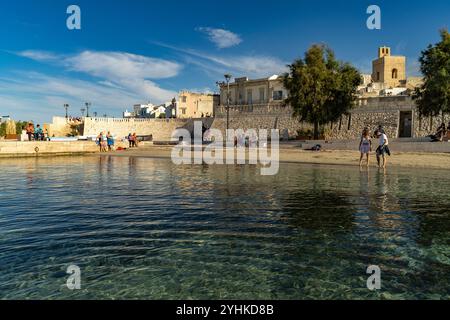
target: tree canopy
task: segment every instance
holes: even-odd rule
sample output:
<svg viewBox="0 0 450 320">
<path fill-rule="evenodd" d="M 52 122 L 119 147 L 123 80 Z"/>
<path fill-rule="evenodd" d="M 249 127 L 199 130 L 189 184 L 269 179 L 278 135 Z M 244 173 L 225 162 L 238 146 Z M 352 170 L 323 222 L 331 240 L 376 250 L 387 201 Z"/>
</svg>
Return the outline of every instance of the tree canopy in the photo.
<svg viewBox="0 0 450 320">
<path fill-rule="evenodd" d="M 361 76 L 357 69 L 352 66 L 348 63 L 341 62 L 336 59 L 332 50 L 324 45 L 313 45 L 306 53 L 304 59 L 299 59 L 295 61 L 289 66 L 290 72 L 284 76 L 284 85 L 289 92 L 289 96 L 286 101 L 294 110 L 294 116 L 303 121 L 314 124 L 314 138 L 317 139 L 319 135 L 319 127 L 323 125 L 337 121 L 344 114 L 348 114 L 354 105 L 357 88 L 361 83 Z"/>
<path fill-rule="evenodd" d="M 423 51 L 419 60 L 421 67 L 421 71 L 424 77 L 424 81 L 423 85 L 415 90 L 414 98 L 416 101 L 419 113 L 424 116 L 434 116 L 443 115 L 450 112 L 450 33 L 446 30 L 441 30 L 441 41 L 434 45 L 429 45 L 427 49 Z"/>
</svg>

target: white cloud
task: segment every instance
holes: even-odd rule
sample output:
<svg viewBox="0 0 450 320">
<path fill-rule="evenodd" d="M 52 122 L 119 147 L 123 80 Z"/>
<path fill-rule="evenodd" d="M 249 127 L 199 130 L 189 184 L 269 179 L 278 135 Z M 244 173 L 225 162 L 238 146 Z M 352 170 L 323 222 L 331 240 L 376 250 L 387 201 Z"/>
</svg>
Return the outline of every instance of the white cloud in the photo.
<svg viewBox="0 0 450 320">
<path fill-rule="evenodd" d="M 227 48 L 239 45 L 243 41 L 240 36 L 228 30 L 223 29 L 219 29 L 207 27 L 201 27 L 196 29 L 206 34 L 211 42 L 213 42 L 219 49 Z"/>
<path fill-rule="evenodd" d="M 113 78 L 128 78 L 157 79 L 168 78 L 176 76 L 181 69 L 181 65 L 177 63 L 161 59 L 147 57 L 128 53 L 118 52 L 103 52 L 85 51 L 77 55 L 65 59 L 65 63 L 73 70 L 91 74 L 91 75 L 108 79 Z"/>
<path fill-rule="evenodd" d="M 38 61 L 43 61 L 41 62 L 50 61 L 55 61 L 59 59 L 59 56 L 54 54 L 50 52 L 37 50 L 25 50 L 27 51 L 23 51 L 16 53 L 20 56 L 32 59 Z"/>
<path fill-rule="evenodd" d="M 70 112 L 71 115 L 79 115 L 83 101 L 89 101 L 93 104 L 92 109 L 100 114 L 119 115 L 127 108 L 143 99 L 141 95 L 133 92 L 127 89 L 121 89 L 116 87 L 112 87 L 90 81 L 80 80 L 69 78 L 48 76 L 40 73 L 25 73 L 19 72 L 8 78 L 0 78 L 0 107 L 3 112 L 9 113 L 16 119 L 46 121 L 50 120 L 51 115 L 64 115 L 63 104 L 67 103 L 71 105 Z"/>
<path fill-rule="evenodd" d="M 221 76 L 225 73 L 232 73 L 235 77 L 248 76 L 252 78 L 268 77 L 274 74 L 281 74 L 288 71 L 288 63 L 276 57 L 265 55 L 227 55 L 221 56 L 208 54 L 191 49 L 184 49 L 161 43 L 155 43 L 158 45 L 183 53 L 187 64 L 188 63 L 196 65 L 208 72 Z"/>
<path fill-rule="evenodd" d="M 75 79 L 67 80 L 55 78 L 46 78 L 48 86 L 45 90 L 69 96 L 77 96 L 81 99 L 92 101 L 97 95 L 100 99 L 105 88 L 109 89 L 108 94 L 114 97 L 114 101 L 122 101 L 119 96 L 128 97 L 126 100 L 129 106 L 140 101 L 151 101 L 155 103 L 162 103 L 170 100 L 178 93 L 162 88 L 152 80 L 168 78 L 176 76 L 182 68 L 180 64 L 171 61 L 121 52 L 107 52 L 85 51 L 75 55 L 58 55 L 51 52 L 29 50 L 18 53 L 18 55 L 42 62 L 47 62 L 65 67 L 67 70 L 84 73 L 99 79 L 99 81 L 80 81 Z M 95 90 L 86 90 L 90 86 Z M 127 106 L 122 104 L 121 108 Z M 133 97 L 134 101 L 128 98 Z M 103 99 L 107 100 L 106 95 Z"/>
</svg>

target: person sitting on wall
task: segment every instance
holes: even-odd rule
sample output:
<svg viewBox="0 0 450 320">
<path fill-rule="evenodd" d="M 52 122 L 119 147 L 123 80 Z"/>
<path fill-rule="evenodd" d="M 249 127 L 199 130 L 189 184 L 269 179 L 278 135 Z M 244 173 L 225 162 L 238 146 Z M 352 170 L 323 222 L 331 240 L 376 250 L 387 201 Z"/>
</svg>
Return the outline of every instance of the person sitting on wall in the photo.
<svg viewBox="0 0 450 320">
<path fill-rule="evenodd" d="M 440 127 L 439 127 L 437 132 L 435 135 L 431 135 L 430 137 L 432 140 L 432 142 L 442 142 L 447 134 L 447 130 L 445 124 L 446 123 L 442 123 Z"/>
<path fill-rule="evenodd" d="M 42 129 L 39 124 L 38 124 L 34 134 L 35 136 L 35 140 L 38 141 L 42 141 L 43 139 L 44 134 Z"/>
<path fill-rule="evenodd" d="M 28 140 L 31 141 L 33 140 L 34 136 L 34 125 L 31 123 L 29 123 L 26 128 L 26 133 L 28 137 Z"/>
</svg>

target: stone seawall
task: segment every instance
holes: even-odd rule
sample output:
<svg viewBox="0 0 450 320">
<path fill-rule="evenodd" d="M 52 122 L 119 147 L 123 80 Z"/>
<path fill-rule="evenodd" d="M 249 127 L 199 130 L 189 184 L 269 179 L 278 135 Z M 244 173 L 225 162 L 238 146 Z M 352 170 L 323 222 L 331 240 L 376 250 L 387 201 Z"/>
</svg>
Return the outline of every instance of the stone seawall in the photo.
<svg viewBox="0 0 450 320">
<path fill-rule="evenodd" d="M 169 141 L 174 130 L 188 126 L 191 120 L 187 119 L 126 119 L 104 118 L 85 118 L 84 129 L 83 136 L 95 136 L 102 132 L 110 132 L 119 139 L 128 136 L 129 133 L 135 133 L 141 136 L 153 136 L 153 141 Z"/>
<path fill-rule="evenodd" d="M 0 157 L 21 156 L 31 156 L 63 154 L 72 154 L 91 153 L 98 152 L 98 148 L 95 142 L 81 141 L 55 142 L 18 142 L 0 141 Z"/>
</svg>

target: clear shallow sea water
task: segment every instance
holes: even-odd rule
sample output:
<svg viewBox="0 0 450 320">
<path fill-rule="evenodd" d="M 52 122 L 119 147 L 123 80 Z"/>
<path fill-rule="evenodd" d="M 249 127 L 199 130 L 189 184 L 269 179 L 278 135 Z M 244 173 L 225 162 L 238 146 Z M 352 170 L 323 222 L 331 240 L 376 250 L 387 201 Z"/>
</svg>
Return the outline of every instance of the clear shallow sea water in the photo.
<svg viewBox="0 0 450 320">
<path fill-rule="evenodd" d="M 103 156 L 0 160 L 0 299 L 450 299 L 450 171 L 436 171 L 388 169 L 386 174 L 372 168 L 369 172 L 350 167 L 281 164 L 279 176 L 262 177 L 257 166 L 174 166 L 167 160 Z M 366 267 L 377 264 L 382 269 L 382 290 L 373 293 L 366 288 Z M 66 267 L 77 264 L 82 270 L 82 291 L 69 291 L 66 286 Z"/>
</svg>

